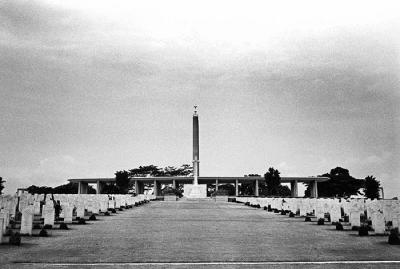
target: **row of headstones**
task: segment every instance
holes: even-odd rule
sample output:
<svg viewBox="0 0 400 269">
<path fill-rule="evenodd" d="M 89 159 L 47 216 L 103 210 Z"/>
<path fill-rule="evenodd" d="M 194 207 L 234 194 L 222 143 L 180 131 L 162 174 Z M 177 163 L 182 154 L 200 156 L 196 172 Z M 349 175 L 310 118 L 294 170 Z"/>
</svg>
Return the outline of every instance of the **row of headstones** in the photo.
<svg viewBox="0 0 400 269">
<path fill-rule="evenodd" d="M 329 214 L 331 222 L 338 222 L 345 215 L 349 217 L 349 222 L 352 226 L 359 227 L 361 224 L 361 215 L 371 221 L 371 225 L 376 234 L 385 234 L 386 224 L 391 223 L 392 228 L 400 228 L 400 201 L 396 200 L 381 200 L 359 199 L 347 199 L 325 198 L 264 198 L 242 197 L 237 197 L 235 201 L 268 207 L 282 211 L 288 211 L 299 214 L 301 216 L 305 216 L 313 214 L 317 219 L 324 218 L 325 214 Z"/>
<path fill-rule="evenodd" d="M 10 224 L 10 220 L 14 220 L 18 210 L 21 214 L 20 234 L 32 235 L 34 216 L 37 215 L 44 219 L 44 226 L 49 225 L 54 226 L 56 217 L 55 208 L 53 200 L 60 201 L 61 211 L 60 218 L 63 218 L 63 223 L 72 223 L 75 210 L 77 218 L 82 218 L 89 212 L 93 214 L 105 213 L 110 209 L 116 209 L 133 206 L 146 201 L 154 200 L 156 196 L 150 195 L 140 195 L 136 196 L 126 195 L 105 195 L 68 194 L 42 195 L 34 195 L 23 193 L 20 197 L 14 196 L 7 196 L 7 199 L 0 195 L 0 243 L 2 242 L 2 238 Z M 10 210 L 9 204 L 13 205 Z"/>
</svg>

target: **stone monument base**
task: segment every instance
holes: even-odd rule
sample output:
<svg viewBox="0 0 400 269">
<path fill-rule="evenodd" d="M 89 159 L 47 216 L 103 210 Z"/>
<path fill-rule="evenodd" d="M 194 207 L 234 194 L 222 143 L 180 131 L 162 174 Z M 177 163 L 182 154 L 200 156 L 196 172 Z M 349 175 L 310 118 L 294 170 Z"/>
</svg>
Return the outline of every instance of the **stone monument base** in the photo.
<svg viewBox="0 0 400 269">
<path fill-rule="evenodd" d="M 205 184 L 193 185 L 195 184 L 184 184 L 184 194 L 183 192 L 184 197 L 189 198 L 207 198 L 207 185 Z"/>
</svg>

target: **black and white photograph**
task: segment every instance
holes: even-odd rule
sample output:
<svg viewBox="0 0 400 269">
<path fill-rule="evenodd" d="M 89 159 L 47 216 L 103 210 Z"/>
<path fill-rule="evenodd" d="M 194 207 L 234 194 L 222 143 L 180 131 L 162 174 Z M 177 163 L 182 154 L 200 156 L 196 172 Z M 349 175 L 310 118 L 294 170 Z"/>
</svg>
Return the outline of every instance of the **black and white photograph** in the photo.
<svg viewBox="0 0 400 269">
<path fill-rule="evenodd" d="M 329 269 L 400 268 L 400 2 L 392 0 L 108 0 L 0 0 L 0 268 L 11 269 L 67 268 L 202 269 L 254 268 L 293 269 L 325 268 Z"/>
</svg>

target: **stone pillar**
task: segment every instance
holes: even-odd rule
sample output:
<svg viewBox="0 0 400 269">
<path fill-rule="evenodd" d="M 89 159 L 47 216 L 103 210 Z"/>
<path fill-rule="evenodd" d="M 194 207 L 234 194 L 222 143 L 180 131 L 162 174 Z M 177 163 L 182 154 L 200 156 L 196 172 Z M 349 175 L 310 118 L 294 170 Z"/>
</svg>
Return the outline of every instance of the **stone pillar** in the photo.
<svg viewBox="0 0 400 269">
<path fill-rule="evenodd" d="M 137 180 L 135 180 L 135 191 L 136 195 L 140 194 L 139 191 L 139 185 Z"/>
<path fill-rule="evenodd" d="M 216 179 L 215 188 L 216 191 L 218 191 L 218 179 Z"/>
<path fill-rule="evenodd" d="M 236 179 L 235 182 L 235 196 L 239 196 L 239 185 L 238 187 L 239 183 L 238 179 Z"/>
<path fill-rule="evenodd" d="M 97 184 L 97 189 L 96 194 L 101 194 L 101 193 L 102 189 L 101 191 L 102 187 L 101 183 L 98 179 Z"/>
<path fill-rule="evenodd" d="M 87 194 L 88 192 L 88 183 L 83 182 L 79 182 L 78 191 L 79 194 Z"/>
<path fill-rule="evenodd" d="M 318 198 L 318 194 L 317 181 L 313 181 L 312 183 L 311 196 L 311 197 L 316 198 Z"/>
<path fill-rule="evenodd" d="M 143 194 L 144 192 L 144 183 L 140 181 L 136 180 L 135 181 L 135 189 L 136 195 Z"/>
<path fill-rule="evenodd" d="M 161 189 L 162 185 L 161 182 L 158 181 L 156 185 L 157 192 L 160 197 L 162 194 Z"/>
<path fill-rule="evenodd" d="M 144 182 L 140 182 L 139 180 L 139 194 L 144 194 Z"/>
<path fill-rule="evenodd" d="M 258 197 L 259 195 L 259 182 L 257 178 L 255 181 L 255 184 L 254 195 Z"/>
<path fill-rule="evenodd" d="M 291 181 L 291 193 L 292 197 L 298 197 L 298 184 L 297 180 L 293 180 L 295 181 Z"/>
<path fill-rule="evenodd" d="M 154 192 L 153 192 L 155 196 L 158 196 L 159 195 L 158 190 L 157 182 L 158 181 L 154 180 Z"/>
</svg>

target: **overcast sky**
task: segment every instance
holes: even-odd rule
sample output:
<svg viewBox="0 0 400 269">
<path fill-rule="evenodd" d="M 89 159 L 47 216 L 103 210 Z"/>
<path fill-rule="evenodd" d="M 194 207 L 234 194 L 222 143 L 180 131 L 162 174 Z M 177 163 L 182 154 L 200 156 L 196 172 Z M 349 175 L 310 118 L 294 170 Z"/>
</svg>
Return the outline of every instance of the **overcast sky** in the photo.
<svg viewBox="0 0 400 269">
<path fill-rule="evenodd" d="M 68 178 L 113 177 L 115 171 L 151 164 L 162 166 L 191 163 L 192 149 L 192 105 L 199 104 L 200 134 L 200 174 L 204 176 L 240 176 L 251 173 L 264 174 L 270 165 L 280 170 L 282 176 L 313 176 L 328 172 L 338 166 L 350 169 L 350 174 L 358 178 L 374 175 L 384 184 L 386 197 L 400 196 L 399 121 L 400 117 L 399 62 L 400 32 L 398 10 L 393 1 L 295 1 L 70 1 L 21 1 L 0 1 L 0 174 L 6 181 L 6 193 L 14 193 L 17 187 L 26 187 L 32 184 L 54 186 L 65 183 Z"/>
</svg>

